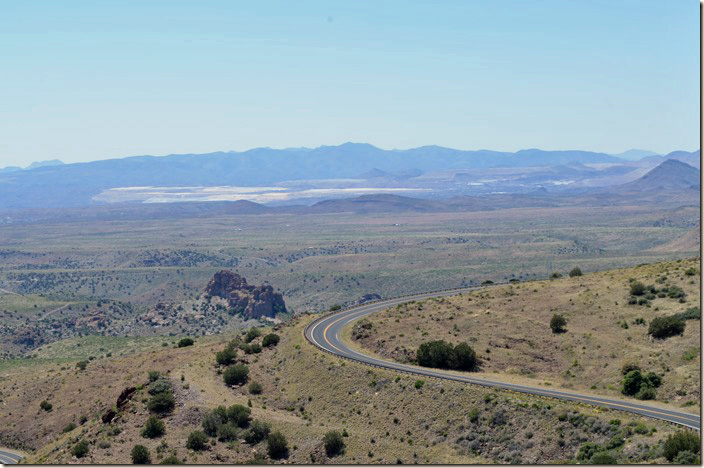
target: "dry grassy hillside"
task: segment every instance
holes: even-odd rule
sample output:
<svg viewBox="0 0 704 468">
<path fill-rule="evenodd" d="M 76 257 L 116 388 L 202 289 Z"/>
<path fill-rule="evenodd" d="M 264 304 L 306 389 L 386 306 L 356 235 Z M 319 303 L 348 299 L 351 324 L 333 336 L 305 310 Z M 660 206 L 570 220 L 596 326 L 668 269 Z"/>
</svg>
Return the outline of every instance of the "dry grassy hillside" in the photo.
<svg viewBox="0 0 704 468">
<path fill-rule="evenodd" d="M 687 320 L 683 335 L 657 340 L 648 335 L 648 326 L 654 318 L 682 312 L 689 308 L 699 306 L 700 296 L 699 258 L 682 261 L 660 263 L 551 280 L 521 283 L 497 287 L 449 298 L 407 303 L 368 317 L 372 328 L 348 332 L 357 337 L 355 343 L 383 356 L 406 362 L 415 360 L 415 351 L 422 342 L 442 339 L 452 343 L 467 342 L 474 348 L 481 362 L 480 373 L 516 380 L 583 390 L 594 393 L 621 396 L 622 365 L 628 362 L 637 363 L 643 370 L 655 372 L 663 376 L 663 384 L 657 391 L 657 400 L 698 412 L 700 396 L 700 320 Z M 647 305 L 629 304 L 631 280 L 662 289 L 671 285 L 681 288 L 686 294 L 685 298 L 655 297 Z M 553 333 L 549 325 L 553 314 L 562 314 L 567 320 L 566 333 Z"/>
<path fill-rule="evenodd" d="M 376 463 L 461 463 L 492 462 L 535 463 L 573 459 L 582 443 L 593 441 L 609 447 L 615 457 L 623 461 L 661 461 L 660 443 L 675 428 L 668 424 L 621 413 L 547 399 L 448 382 L 428 381 L 417 383 L 415 378 L 347 362 L 315 350 L 301 335 L 307 316 L 277 331 L 282 338 L 278 345 L 255 354 L 238 353 L 238 359 L 250 367 L 249 381 L 261 383 L 264 391 L 258 395 L 249 394 L 248 387 L 226 387 L 216 369 L 213 355 L 234 337 L 226 335 L 198 339 L 194 346 L 179 349 L 172 344 L 122 344 L 124 352 L 98 356 L 82 371 L 75 368 L 75 361 L 62 360 L 46 352 L 45 358 L 6 362 L 0 368 L 0 397 L 3 410 L 0 414 L 1 444 L 29 450 L 29 463 L 130 463 L 130 450 L 138 443 L 148 447 L 154 464 L 172 455 L 188 463 L 235 463 L 255 460 L 256 453 L 265 455 L 261 461 L 268 462 L 266 442 L 251 445 L 242 440 L 242 432 L 234 441 L 226 442 L 209 439 L 207 451 L 195 452 L 186 448 L 187 435 L 199 428 L 204 413 L 218 405 L 251 404 L 253 418 L 268 422 L 287 437 L 290 450 L 287 462 Z M 167 432 L 157 439 L 145 439 L 139 434 L 148 417 L 148 372 L 153 369 L 168 377 L 173 386 L 176 404 L 172 412 L 162 417 Z M 330 430 L 346 431 L 344 454 L 328 459 L 323 446 L 323 435 Z M 99 417 L 112 407 L 123 388 L 143 385 L 108 425 Z M 88 454 L 78 459 L 70 453 L 82 439 L 87 442 Z M 43 399 L 54 405 L 49 413 L 39 408 Z M 75 341 L 71 344 L 71 356 L 77 360 Z M 94 352 L 97 344 L 91 341 L 88 352 Z M 61 433 L 72 422 L 77 427 Z"/>
</svg>

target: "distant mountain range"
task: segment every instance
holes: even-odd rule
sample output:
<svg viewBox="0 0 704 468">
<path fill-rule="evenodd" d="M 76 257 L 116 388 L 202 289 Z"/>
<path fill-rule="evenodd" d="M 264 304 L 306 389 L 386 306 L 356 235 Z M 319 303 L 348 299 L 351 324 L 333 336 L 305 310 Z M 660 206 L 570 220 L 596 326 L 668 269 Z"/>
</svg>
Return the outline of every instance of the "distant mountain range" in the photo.
<svg viewBox="0 0 704 468">
<path fill-rule="evenodd" d="M 676 157 L 687 162 L 699 160 L 699 153 L 676 152 L 666 156 L 650 156 L 638 162 L 629 162 L 609 154 L 583 151 L 545 151 L 537 149 L 522 150 L 515 153 L 484 150 L 466 151 L 436 146 L 427 146 L 406 150 L 384 150 L 368 144 L 348 143 L 338 146 L 284 149 L 259 148 L 241 152 L 221 152 L 197 155 L 141 156 L 72 164 L 51 161 L 35 164 L 33 168 L 0 172 L 0 209 L 79 207 L 113 200 L 108 196 L 98 196 L 112 189 L 130 187 L 273 187 L 295 186 L 296 190 L 346 188 L 366 189 L 383 187 L 421 189 L 428 192 L 428 198 L 503 191 L 514 193 L 529 192 L 546 184 L 558 189 L 563 186 L 579 187 L 582 179 L 590 178 L 589 186 L 598 186 L 602 177 L 610 177 L 616 182 L 631 181 L 634 177 L 627 175 L 640 168 L 645 169 L 671 157 Z M 326 198 L 322 190 L 319 199 Z M 310 190 L 304 196 L 312 197 Z M 130 202 L 140 202 L 138 197 Z"/>
<path fill-rule="evenodd" d="M 577 193 L 571 192 L 551 193 L 544 189 L 526 193 L 500 194 L 489 194 L 481 196 L 459 196 L 430 200 L 392 194 L 375 194 L 320 201 L 309 206 L 297 204 L 278 206 L 270 206 L 243 200 L 231 202 L 203 202 L 148 204 L 117 204 L 61 209 L 46 208 L 25 210 L 12 213 L 0 219 L 0 223 L 34 223 L 64 221 L 110 220 L 172 218 L 197 218 L 224 215 L 299 214 L 346 213 L 364 214 L 381 213 L 482 211 L 513 208 L 530 208 L 570 206 L 591 206 L 638 205 L 655 204 L 661 207 L 696 206 L 699 202 L 700 186 L 700 170 L 676 160 L 666 160 L 639 179 L 625 184 Z"/>
</svg>

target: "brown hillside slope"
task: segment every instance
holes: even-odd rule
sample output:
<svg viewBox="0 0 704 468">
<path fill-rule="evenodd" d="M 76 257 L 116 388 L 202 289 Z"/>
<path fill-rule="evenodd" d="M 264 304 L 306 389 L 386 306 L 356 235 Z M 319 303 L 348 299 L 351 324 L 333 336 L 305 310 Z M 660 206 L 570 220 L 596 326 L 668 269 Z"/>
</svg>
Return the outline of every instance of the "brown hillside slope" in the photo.
<svg viewBox="0 0 704 468">
<path fill-rule="evenodd" d="M 348 329 L 347 333 L 360 337 L 355 343 L 384 357 L 411 362 L 421 342 L 443 339 L 452 343 L 467 342 L 475 349 L 481 361 L 480 373 L 498 379 L 509 379 L 540 385 L 546 384 L 578 389 L 593 393 L 621 397 L 622 364 L 635 361 L 642 369 L 663 375 L 663 385 L 657 392 L 657 401 L 698 411 L 700 395 L 700 367 L 699 362 L 700 324 L 699 320 L 688 320 L 683 335 L 657 341 L 647 334 L 649 323 L 656 317 L 674 314 L 699 305 L 700 291 L 699 258 L 691 260 L 644 265 L 634 268 L 607 271 L 547 281 L 519 283 L 449 298 L 407 303 L 368 317 L 372 328 L 358 332 Z M 647 305 L 629 305 L 630 278 L 660 288 L 670 285 L 680 287 L 687 294 L 683 300 L 657 296 Z M 552 333 L 549 324 L 553 314 L 562 314 L 567 320 L 567 333 Z"/>
<path fill-rule="evenodd" d="M 537 463 L 573 459 L 580 445 L 589 440 L 603 444 L 612 438 L 625 441 L 613 451 L 621 461 L 663 461 L 658 446 L 675 429 L 672 425 L 618 412 L 450 382 L 428 381 L 417 385 L 415 377 L 370 368 L 329 356 L 313 348 L 302 336 L 307 317 L 279 330 L 281 343 L 258 354 L 238 356 L 250 366 L 250 381 L 260 382 L 264 391 L 259 395 L 250 395 L 246 387 L 227 388 L 214 365 L 214 355 L 232 336 L 200 338 L 192 348 L 160 347 L 126 356 L 95 359 L 83 372 L 49 360 L 1 367 L 4 378 L 0 383 L 4 411 L 0 414 L 3 442 L 37 449 L 25 461 L 32 463 L 130 463 L 129 454 L 134 444 L 146 445 L 155 463 L 171 455 L 189 463 L 236 463 L 251 460 L 257 453 L 266 455 L 266 443 L 247 445 L 241 432 L 236 441 L 227 442 L 210 439 L 205 452 L 190 451 L 184 446 L 189 433 L 199 428 L 203 412 L 218 405 L 252 404 L 252 417 L 269 422 L 288 439 L 290 450 L 288 462 L 299 463 L 471 463 L 492 462 Z M 140 431 L 147 418 L 147 388 L 139 389 L 109 425 L 102 422 L 100 416 L 109 410 L 125 387 L 146 384 L 148 370 L 158 370 L 174 384 L 176 408 L 163 419 L 167 433 L 158 439 L 141 438 Z M 345 454 L 329 459 L 323 450 L 322 437 L 329 430 L 347 431 Z M 79 460 L 70 453 L 80 440 L 88 441 L 89 453 Z M 50 413 L 38 409 L 42 399 L 55 405 Z M 62 435 L 62 429 L 72 421 L 78 427 Z M 80 425 L 80 415 L 86 415 L 86 421 Z M 609 423 L 620 418 L 620 425 Z"/>
</svg>

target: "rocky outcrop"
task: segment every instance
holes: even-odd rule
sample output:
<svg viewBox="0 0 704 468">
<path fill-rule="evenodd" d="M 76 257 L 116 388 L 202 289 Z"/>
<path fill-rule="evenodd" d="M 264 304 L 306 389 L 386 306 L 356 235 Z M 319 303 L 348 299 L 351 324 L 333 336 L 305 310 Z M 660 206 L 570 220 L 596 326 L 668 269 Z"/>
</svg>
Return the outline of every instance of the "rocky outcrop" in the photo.
<svg viewBox="0 0 704 468">
<path fill-rule="evenodd" d="M 274 292 L 273 287 L 269 285 L 252 286 L 248 284 L 245 278 L 229 270 L 223 270 L 216 273 L 205 288 L 205 297 L 219 297 L 227 300 L 230 307 L 247 318 L 275 317 L 279 313 L 286 312 L 286 306 L 281 294 Z"/>
<path fill-rule="evenodd" d="M 375 293 L 370 293 L 363 295 L 363 296 L 355 302 L 360 305 L 369 302 L 379 300 L 383 299 L 382 298 L 379 294 Z"/>
</svg>

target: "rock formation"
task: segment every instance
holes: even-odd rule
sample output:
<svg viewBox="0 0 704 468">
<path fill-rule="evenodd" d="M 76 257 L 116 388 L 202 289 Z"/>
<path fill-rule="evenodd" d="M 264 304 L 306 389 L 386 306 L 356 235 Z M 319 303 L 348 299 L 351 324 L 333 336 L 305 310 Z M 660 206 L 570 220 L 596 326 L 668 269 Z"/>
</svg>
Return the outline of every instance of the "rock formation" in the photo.
<svg viewBox="0 0 704 468">
<path fill-rule="evenodd" d="M 210 297 L 219 297 L 227 300 L 230 307 L 247 318 L 275 317 L 278 313 L 286 312 L 286 307 L 282 295 L 274 292 L 273 287 L 269 285 L 252 286 L 248 284 L 245 278 L 229 270 L 223 270 L 216 273 L 205 288 L 205 296 Z"/>
</svg>

